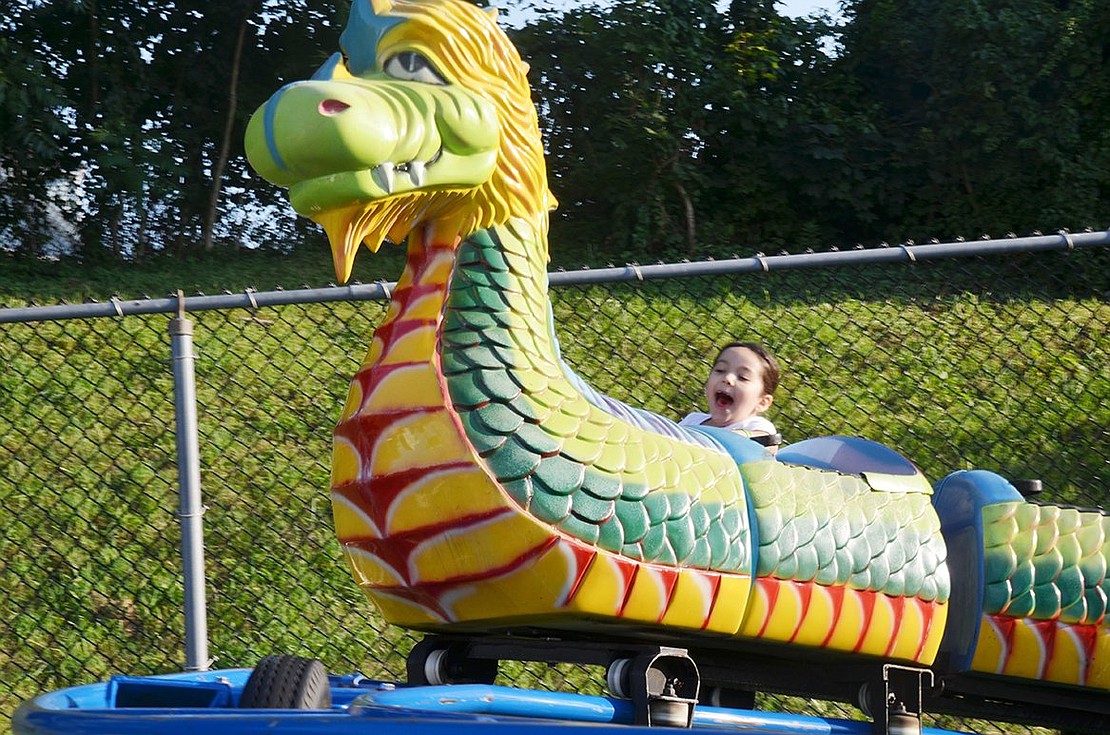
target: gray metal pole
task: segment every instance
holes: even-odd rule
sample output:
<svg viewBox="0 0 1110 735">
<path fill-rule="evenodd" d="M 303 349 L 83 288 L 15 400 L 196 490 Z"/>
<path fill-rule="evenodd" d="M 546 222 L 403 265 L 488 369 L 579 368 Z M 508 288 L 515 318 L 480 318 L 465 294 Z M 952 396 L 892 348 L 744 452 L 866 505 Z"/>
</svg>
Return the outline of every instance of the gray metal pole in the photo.
<svg viewBox="0 0 1110 735">
<path fill-rule="evenodd" d="M 181 528 L 184 592 L 185 640 L 185 669 L 189 671 L 207 671 L 210 666 L 206 613 L 205 576 L 203 534 L 203 508 L 201 498 L 193 343 L 193 323 L 185 317 L 183 292 L 178 291 L 178 317 L 171 320 L 169 328 L 173 360 L 179 493 L 179 513 Z"/>
<path fill-rule="evenodd" d="M 921 262 L 974 256 L 995 257 L 1016 253 L 1064 251 L 1110 247 L 1110 230 L 962 242 L 909 244 L 843 251 L 777 255 L 654 265 L 634 265 L 574 271 L 555 271 L 548 274 L 551 286 L 563 286 L 770 271 L 897 262 Z M 347 301 L 388 300 L 397 283 L 374 283 L 325 288 L 283 291 L 231 293 L 188 297 L 187 302 L 190 311 L 199 311 Z M 0 308 L 0 324 L 36 321 L 113 317 L 136 314 L 173 313 L 179 306 L 173 297 L 156 299 L 124 300 L 113 298 L 110 302 L 12 308 Z"/>
</svg>

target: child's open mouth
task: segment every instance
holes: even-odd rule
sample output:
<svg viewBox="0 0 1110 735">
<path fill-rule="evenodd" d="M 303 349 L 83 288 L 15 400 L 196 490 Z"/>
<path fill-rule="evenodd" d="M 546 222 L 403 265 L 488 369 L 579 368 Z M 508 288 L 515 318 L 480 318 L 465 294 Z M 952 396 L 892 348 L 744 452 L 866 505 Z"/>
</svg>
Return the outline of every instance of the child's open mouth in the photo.
<svg viewBox="0 0 1110 735">
<path fill-rule="evenodd" d="M 717 407 L 726 408 L 732 406 L 734 403 L 734 398 L 726 392 L 716 392 L 715 397 L 715 403 Z"/>
</svg>

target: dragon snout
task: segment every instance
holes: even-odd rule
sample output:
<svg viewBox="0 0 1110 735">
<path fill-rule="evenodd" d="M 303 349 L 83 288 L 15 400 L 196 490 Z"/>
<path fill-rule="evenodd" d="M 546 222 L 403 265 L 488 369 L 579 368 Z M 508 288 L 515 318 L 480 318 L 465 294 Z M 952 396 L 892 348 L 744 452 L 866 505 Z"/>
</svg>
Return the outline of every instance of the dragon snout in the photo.
<svg viewBox="0 0 1110 735">
<path fill-rule="evenodd" d="M 500 139 L 497 110 L 488 99 L 459 85 L 449 86 L 410 83 L 397 80 L 344 80 L 316 79 L 286 85 L 257 110 L 248 125 L 245 142 L 248 160 L 258 174 L 275 184 L 289 188 L 294 209 L 310 217 L 357 202 L 363 203 L 413 192 L 471 188 L 487 182 L 495 169 Z"/>
<path fill-rule="evenodd" d="M 425 116 L 404 106 L 391 105 L 381 93 L 347 84 L 313 80 L 288 85 L 277 92 L 254 114 L 248 126 L 246 141 L 248 159 L 257 172 L 272 182 L 282 186 L 291 186 L 301 181 L 342 172 L 366 170 L 397 155 L 398 148 L 419 149 L 420 143 L 402 139 L 401 130 L 414 131 L 418 136 L 434 135 L 434 127 Z M 432 145 L 438 147 L 438 139 Z"/>
</svg>

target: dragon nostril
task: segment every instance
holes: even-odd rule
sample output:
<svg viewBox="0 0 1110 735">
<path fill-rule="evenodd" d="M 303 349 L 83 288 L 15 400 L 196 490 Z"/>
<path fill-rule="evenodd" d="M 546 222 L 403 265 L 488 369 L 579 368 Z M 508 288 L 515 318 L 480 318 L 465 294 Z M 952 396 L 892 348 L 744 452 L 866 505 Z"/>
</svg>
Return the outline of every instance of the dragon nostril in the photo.
<svg viewBox="0 0 1110 735">
<path fill-rule="evenodd" d="M 339 114 L 351 106 L 337 99 L 326 99 L 319 104 L 318 110 L 321 115 L 330 116 Z"/>
</svg>

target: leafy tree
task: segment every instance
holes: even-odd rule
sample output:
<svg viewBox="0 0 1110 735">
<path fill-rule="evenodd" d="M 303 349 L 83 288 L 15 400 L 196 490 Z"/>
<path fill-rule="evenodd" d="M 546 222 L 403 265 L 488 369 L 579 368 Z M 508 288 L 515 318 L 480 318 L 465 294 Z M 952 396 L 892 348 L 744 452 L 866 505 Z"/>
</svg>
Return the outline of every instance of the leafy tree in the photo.
<svg viewBox="0 0 1110 735">
<path fill-rule="evenodd" d="M 834 30 L 827 19 L 794 20 L 779 15 L 769 0 L 736 0 L 724 13 L 712 2 L 618 2 L 607 8 L 579 10 L 523 29 L 519 41 L 533 66 L 533 80 L 540 97 L 555 193 L 563 202 L 559 226 L 552 231 L 561 249 L 585 242 L 588 259 L 692 256 L 733 251 L 808 234 L 820 228 L 811 204 L 826 188 L 812 180 L 810 162 L 829 155 L 837 111 L 810 92 L 822 85 L 829 60 L 821 41 Z"/>
<path fill-rule="evenodd" d="M 875 124 L 882 142 L 884 191 L 870 193 L 878 203 L 879 220 L 888 223 L 886 234 L 901 237 L 950 237 L 962 234 L 1024 232 L 1043 227 L 1079 227 L 1096 223 L 1106 210 L 1107 137 L 1105 124 L 1108 50 L 1106 38 L 1110 6 L 1090 0 L 980 0 L 852 0 L 845 5 L 849 20 L 844 38 L 843 71 L 858 84 L 863 104 L 877 111 Z"/>
<path fill-rule="evenodd" d="M 51 231 L 70 234 L 69 249 L 87 258 L 106 254 L 142 256 L 148 248 L 182 250 L 211 246 L 221 234 L 233 240 L 265 219 L 228 216 L 223 187 L 228 179 L 237 182 L 230 193 L 235 206 L 264 210 L 278 195 L 268 185 L 245 176 L 241 139 L 247 116 L 288 77 L 305 78 L 331 51 L 337 35 L 331 6 L 314 0 L 237 0 L 218 4 L 189 0 L 165 3 L 100 0 L 39 2 L 17 0 L 3 41 L 9 48 L 0 90 L 15 89 L 0 101 L 0 114 L 35 124 L 5 126 L 0 134 L 0 163 L 12 207 L 2 213 L 16 248 L 33 253 L 45 243 Z M 290 227 L 277 227 L 272 236 L 297 236 Z"/>
<path fill-rule="evenodd" d="M 1099 226 L 1110 198 L 1110 41 L 1110 3 L 1083 0 L 845 0 L 843 27 L 824 17 L 794 19 L 778 15 L 771 0 L 617 0 L 560 13 L 554 0 L 506 0 L 526 25 L 511 32 L 531 66 L 547 143 L 553 190 L 562 203 L 553 234 L 556 258 L 598 261 L 694 256 L 787 246 Z M 83 257 L 143 257 L 152 250 L 189 254 L 246 241 L 287 249 L 319 236 L 314 226 L 291 215 L 285 195 L 249 172 L 240 146 L 247 116 L 283 83 L 307 77 L 333 50 L 348 7 L 317 0 L 174 0 L 10 0 L 0 32 L 0 247 L 35 254 L 68 250 Z"/>
<path fill-rule="evenodd" d="M 0 69 L 0 249 L 14 249 L 26 237 L 29 241 L 28 252 L 36 256 L 56 228 L 55 221 L 64 210 L 65 198 L 51 190 L 50 182 L 72 166 L 77 157 L 66 141 L 68 129 L 64 119 L 73 111 L 67 91 L 46 72 L 52 65 L 60 62 L 43 43 L 39 54 L 33 53 L 15 38 L 17 29 L 34 17 L 34 8 L 17 2 L 0 21 L 0 55 L 5 60 Z"/>
<path fill-rule="evenodd" d="M 722 239 L 746 247 L 779 245 L 831 236 L 829 218 L 840 209 L 841 188 L 836 179 L 846 155 L 843 141 L 864 123 L 855 112 L 845 112 L 844 92 L 830 76 L 832 61 L 825 46 L 838 30 L 826 16 L 796 20 L 779 14 L 770 0 L 734 0 L 728 8 L 732 36 L 722 52 L 721 67 L 727 74 L 718 104 L 723 112 L 709 152 L 716 165 L 715 188 L 710 194 L 727 220 L 721 224 Z"/>
<path fill-rule="evenodd" d="M 710 0 L 620 0 L 607 9 L 585 8 L 527 27 L 516 37 L 533 67 L 532 82 L 539 95 L 549 153 L 548 158 L 555 195 L 562 200 L 562 237 L 587 244 L 587 257 L 602 251 L 617 257 L 634 253 L 655 256 L 676 252 L 693 253 L 699 244 L 700 203 L 706 184 L 702 155 L 714 110 L 709 101 L 719 96 L 716 60 L 727 39 L 724 19 Z"/>
</svg>

